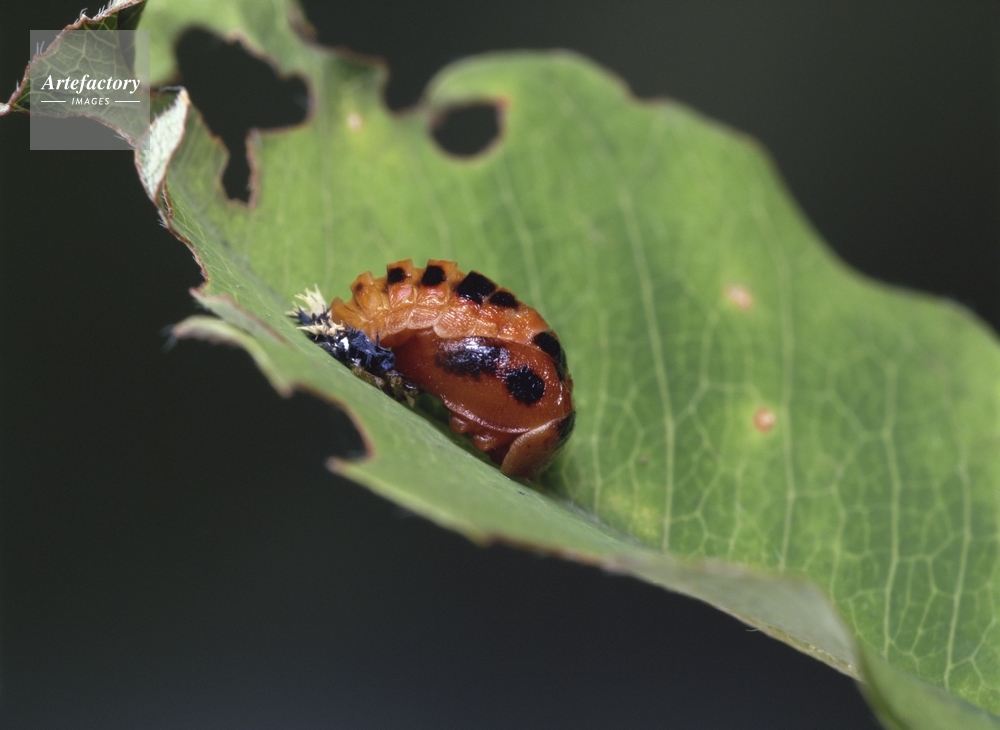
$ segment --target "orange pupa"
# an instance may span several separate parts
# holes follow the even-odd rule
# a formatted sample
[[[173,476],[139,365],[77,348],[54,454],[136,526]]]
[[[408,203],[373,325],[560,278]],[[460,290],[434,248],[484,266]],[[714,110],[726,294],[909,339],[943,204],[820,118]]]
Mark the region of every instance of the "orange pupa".
[[[489,455],[505,475],[533,479],[551,462],[573,430],[575,415],[572,402],[572,383],[561,342],[538,312],[478,272],[462,273],[453,261],[429,260],[425,268],[415,268],[410,260],[388,264],[385,277],[375,278],[367,271],[351,284],[352,300],[333,299],[329,312],[332,322],[363,332],[378,347],[391,349],[398,374],[417,387],[438,397],[450,412],[450,427],[456,432],[470,435],[474,446]]]

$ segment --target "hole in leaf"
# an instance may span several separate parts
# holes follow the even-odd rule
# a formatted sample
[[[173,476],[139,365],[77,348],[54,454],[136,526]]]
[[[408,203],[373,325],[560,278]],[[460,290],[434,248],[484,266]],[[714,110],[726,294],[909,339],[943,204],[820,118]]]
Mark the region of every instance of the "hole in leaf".
[[[297,125],[305,120],[309,104],[307,86],[300,77],[279,77],[272,66],[265,61],[252,55],[238,41],[228,42],[203,29],[192,29],[185,32],[178,41],[175,50],[182,83],[187,89],[194,104],[200,110],[209,129],[223,141],[229,153],[229,160],[222,178],[224,189],[229,199],[251,200],[251,163],[247,156],[247,135],[251,129],[271,129]]]
[[[454,155],[464,157],[474,156],[482,152],[498,138],[500,132],[499,123],[499,111],[496,105],[487,103],[478,103],[469,105],[450,108],[433,120],[432,135],[441,148]]]

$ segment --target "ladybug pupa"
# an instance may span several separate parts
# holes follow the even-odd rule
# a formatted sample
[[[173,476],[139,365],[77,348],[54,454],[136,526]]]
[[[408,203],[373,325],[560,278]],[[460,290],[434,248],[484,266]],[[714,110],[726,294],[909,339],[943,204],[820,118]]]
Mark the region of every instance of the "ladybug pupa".
[[[532,479],[547,467],[572,432],[575,416],[572,403],[572,382],[559,339],[538,312],[476,270],[464,275],[454,262],[431,260],[421,270],[407,260],[387,265],[385,277],[374,278],[368,271],[352,282],[350,302],[335,298],[328,308],[317,290],[300,296],[305,306],[294,313],[302,328],[316,342],[360,376],[396,398],[411,402],[420,390],[438,397],[450,413],[451,430],[470,436],[475,447],[487,453],[507,476]]]

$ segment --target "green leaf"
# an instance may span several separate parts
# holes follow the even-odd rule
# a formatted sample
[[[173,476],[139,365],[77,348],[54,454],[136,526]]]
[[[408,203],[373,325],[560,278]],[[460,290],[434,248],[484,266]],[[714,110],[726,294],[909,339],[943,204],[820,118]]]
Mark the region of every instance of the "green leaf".
[[[864,673],[869,682],[862,687],[876,712],[887,728],[894,730],[935,730],[939,729],[994,730],[1000,725],[1000,720],[994,715],[961,700],[936,687],[929,686],[891,665],[872,651],[867,649],[862,652],[864,656]]]
[[[250,138],[257,185],[250,207],[225,200],[219,181],[225,156],[182,91],[154,124],[151,149],[137,154],[140,177],[168,225],[199,256],[208,280],[197,299],[222,319],[191,318],[176,331],[242,346],[281,392],[306,389],[349,410],[371,449],[366,461],[333,465],[372,490],[477,541],[501,540],[619,570],[704,600],[867,682],[867,694],[890,727],[994,727],[1000,707],[997,548],[1000,429],[1000,351],[994,338],[966,312],[951,304],[866,281],[834,259],[790,199],[766,155],[752,141],[673,102],[640,103],[601,68],[568,53],[506,53],[473,58],[448,67],[434,80],[420,109],[393,116],[380,103],[380,70],[302,41],[297,10],[248,2],[206,4],[190,1],[152,4],[142,21],[153,37],[153,75],[168,76],[172,44],[179,30],[194,23],[243,42],[309,84],[313,112],[303,126]],[[317,283],[327,297],[343,296],[356,274],[408,257],[453,259],[487,274],[537,308],[561,336],[575,382],[576,434],[536,490],[509,479],[437,423],[382,395],[307,341],[285,315],[296,294]],[[453,106],[486,99],[503,109],[503,137],[479,158],[457,159],[440,152],[428,132],[437,114]]]

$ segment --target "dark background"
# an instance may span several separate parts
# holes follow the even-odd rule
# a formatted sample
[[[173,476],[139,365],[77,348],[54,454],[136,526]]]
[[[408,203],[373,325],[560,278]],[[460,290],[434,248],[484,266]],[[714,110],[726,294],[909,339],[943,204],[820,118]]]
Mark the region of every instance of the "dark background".
[[[189,252],[161,228],[126,152],[29,152],[27,117],[0,120],[0,728],[32,728],[875,728],[853,681],[698,602],[597,570],[498,547],[481,549],[325,472],[324,458],[357,446],[338,413],[304,396],[281,400],[242,352],[188,341],[166,351],[164,328],[196,311],[186,291],[201,279]],[[1000,330],[1000,3],[963,0],[811,3],[758,2],[506,3],[489,8],[462,3],[305,3],[322,42],[385,57],[393,72],[386,99],[395,108],[413,104],[435,69],[456,58],[492,49],[565,47],[584,53],[620,74],[639,96],[672,96],[763,140],[813,223],[844,259],[876,278],[953,297]],[[10,93],[28,61],[28,30],[61,27],[78,16],[78,2],[8,3],[0,29],[0,73]],[[194,42],[187,70],[191,87],[231,67]],[[209,122],[230,136],[260,100],[239,76],[252,103],[233,103]]]

